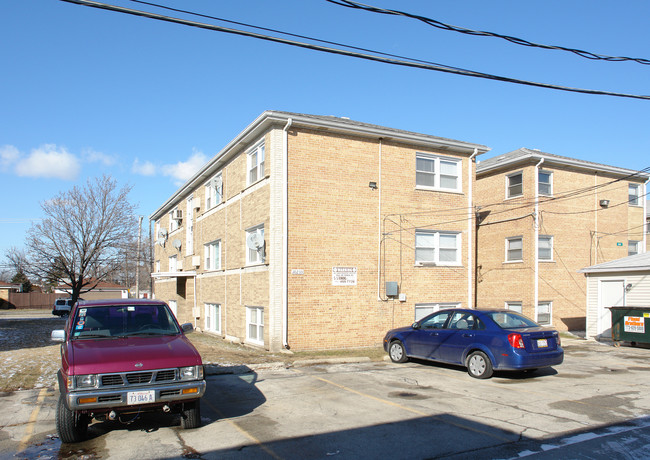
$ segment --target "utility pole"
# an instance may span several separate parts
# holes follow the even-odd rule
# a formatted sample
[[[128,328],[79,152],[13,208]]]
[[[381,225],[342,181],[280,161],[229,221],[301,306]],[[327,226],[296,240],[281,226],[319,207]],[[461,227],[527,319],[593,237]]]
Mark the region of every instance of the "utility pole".
[[[141,252],[141,229],[143,217],[139,216],[138,232],[137,253],[136,276],[136,298],[140,298],[140,289],[139,285],[140,281],[140,274]]]

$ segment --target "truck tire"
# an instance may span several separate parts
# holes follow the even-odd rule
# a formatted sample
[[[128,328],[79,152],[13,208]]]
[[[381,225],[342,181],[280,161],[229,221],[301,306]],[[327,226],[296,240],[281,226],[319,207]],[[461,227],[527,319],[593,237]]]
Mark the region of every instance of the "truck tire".
[[[190,403],[184,403],[181,413],[181,427],[184,429],[191,429],[198,428],[201,424],[200,405],[199,401],[195,401]]]
[[[68,409],[64,401],[64,396],[61,394],[58,401],[55,419],[57,432],[61,441],[64,443],[75,443],[80,442],[86,439],[89,417],[75,412]]]

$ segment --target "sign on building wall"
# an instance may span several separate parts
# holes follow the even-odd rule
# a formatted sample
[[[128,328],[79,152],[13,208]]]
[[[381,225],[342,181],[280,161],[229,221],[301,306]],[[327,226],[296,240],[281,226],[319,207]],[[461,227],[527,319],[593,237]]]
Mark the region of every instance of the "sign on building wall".
[[[332,267],[332,286],[350,286],[357,285],[357,267]]]

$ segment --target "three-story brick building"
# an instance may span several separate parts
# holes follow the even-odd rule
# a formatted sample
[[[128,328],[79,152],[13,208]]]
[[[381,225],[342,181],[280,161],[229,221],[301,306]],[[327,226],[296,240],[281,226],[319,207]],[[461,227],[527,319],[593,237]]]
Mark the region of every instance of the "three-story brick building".
[[[477,304],[482,307],[511,309],[519,311],[543,324],[551,324],[561,330],[585,330],[587,284],[583,274],[577,272],[582,268],[645,251],[646,245],[644,227],[648,174],[626,169],[563,157],[530,149],[521,149],[480,162],[477,168],[476,202],[478,206],[477,257]]]
[[[201,328],[229,339],[275,350],[286,348],[301,350],[379,345],[386,329],[407,324],[443,306],[471,306],[474,302],[474,205],[475,157],[489,150],[485,146],[353,121],[343,118],[271,111],[263,113],[216,155],[151,216],[155,224],[154,290],[156,298],[168,301],[181,321],[191,321]]]

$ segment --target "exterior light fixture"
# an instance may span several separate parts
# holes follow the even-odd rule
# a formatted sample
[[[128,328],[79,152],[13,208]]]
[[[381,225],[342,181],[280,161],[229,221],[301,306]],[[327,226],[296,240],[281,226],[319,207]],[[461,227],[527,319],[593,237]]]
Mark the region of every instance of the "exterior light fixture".
[[[609,200],[603,199],[605,200],[600,200],[600,206],[604,208],[608,207],[610,202]]]
[[[378,188],[377,183],[373,181],[372,181],[370,182],[369,183],[369,187],[374,190]]]

